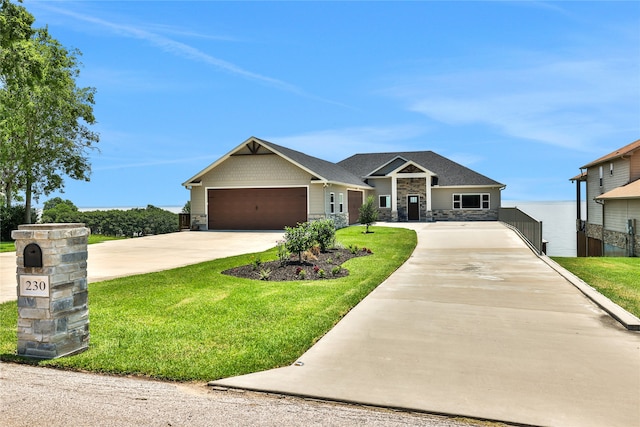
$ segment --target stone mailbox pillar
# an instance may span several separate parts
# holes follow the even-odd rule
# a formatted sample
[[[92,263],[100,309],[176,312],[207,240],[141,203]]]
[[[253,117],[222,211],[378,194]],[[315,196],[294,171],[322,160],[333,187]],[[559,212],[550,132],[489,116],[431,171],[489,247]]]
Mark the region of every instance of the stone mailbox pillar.
[[[11,233],[15,240],[17,261],[18,332],[17,355],[45,359],[55,358],[80,352],[88,348],[89,338],[89,327],[87,281],[87,244],[90,231],[81,224],[46,224],[22,225]]]

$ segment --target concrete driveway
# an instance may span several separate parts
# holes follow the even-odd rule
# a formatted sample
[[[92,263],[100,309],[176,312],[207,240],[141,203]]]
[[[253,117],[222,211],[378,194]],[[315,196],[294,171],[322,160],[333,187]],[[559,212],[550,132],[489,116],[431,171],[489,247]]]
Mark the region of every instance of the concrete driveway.
[[[228,232],[180,232],[132,239],[109,241],[88,246],[88,256],[87,271],[89,283],[120,277],[164,270],[230,256],[262,251],[275,246],[277,240],[282,239],[284,232],[276,231],[255,232],[232,231]],[[17,299],[16,284],[16,254],[12,253],[0,253],[0,303]]]
[[[210,385],[255,390],[388,407],[544,426],[639,426],[640,419],[640,333],[627,331],[530,250],[515,233],[498,222],[408,224],[418,232],[418,245],[410,260],[352,310],[347,316],[292,366],[211,382]]]

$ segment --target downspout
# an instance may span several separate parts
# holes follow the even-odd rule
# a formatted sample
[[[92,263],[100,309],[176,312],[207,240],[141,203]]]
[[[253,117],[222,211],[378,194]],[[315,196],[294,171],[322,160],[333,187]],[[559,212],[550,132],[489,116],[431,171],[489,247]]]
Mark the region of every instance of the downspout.
[[[329,185],[326,181],[323,185],[323,203],[325,219],[329,218],[328,217],[327,200],[327,196],[326,194],[327,188]]]

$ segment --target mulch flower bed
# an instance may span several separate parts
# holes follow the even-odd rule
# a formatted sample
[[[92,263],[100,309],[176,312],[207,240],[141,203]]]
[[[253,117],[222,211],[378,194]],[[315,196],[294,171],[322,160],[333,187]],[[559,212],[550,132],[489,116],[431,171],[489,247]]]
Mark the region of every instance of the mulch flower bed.
[[[350,271],[340,266],[346,261],[352,258],[370,255],[372,252],[366,248],[360,248],[354,253],[349,249],[331,249],[324,253],[316,253],[305,259],[300,264],[297,254],[291,256],[284,266],[279,260],[266,262],[256,262],[252,264],[233,268],[222,272],[224,274],[237,277],[259,280],[280,281],[317,280],[337,278],[347,276]]]

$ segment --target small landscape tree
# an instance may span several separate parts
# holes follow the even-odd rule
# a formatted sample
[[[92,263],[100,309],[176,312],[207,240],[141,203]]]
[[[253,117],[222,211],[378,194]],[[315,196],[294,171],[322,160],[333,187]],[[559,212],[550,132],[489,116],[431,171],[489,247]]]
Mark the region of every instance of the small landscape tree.
[[[378,211],[374,205],[375,199],[372,195],[367,198],[365,203],[359,208],[359,216],[358,221],[362,224],[366,226],[365,234],[369,232],[369,226],[373,224],[377,221],[378,217]]]
[[[326,252],[328,248],[334,244],[335,236],[335,222],[331,219],[322,219],[311,222],[311,229],[313,234],[313,238],[320,247],[321,252]]]
[[[285,233],[284,237],[285,241],[285,246],[288,251],[292,253],[297,253],[299,258],[299,263],[302,263],[302,252],[309,250],[315,241],[314,236],[309,223],[305,222],[306,223],[298,223],[297,227],[285,227]]]

